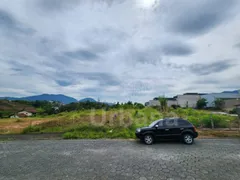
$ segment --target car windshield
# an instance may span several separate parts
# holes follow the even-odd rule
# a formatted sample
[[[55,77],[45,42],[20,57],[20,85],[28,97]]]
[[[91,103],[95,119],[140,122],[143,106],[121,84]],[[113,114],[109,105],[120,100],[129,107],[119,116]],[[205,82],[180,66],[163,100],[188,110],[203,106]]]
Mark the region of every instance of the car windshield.
[[[163,119],[159,119],[155,121],[150,124],[149,127],[152,127],[157,123]]]

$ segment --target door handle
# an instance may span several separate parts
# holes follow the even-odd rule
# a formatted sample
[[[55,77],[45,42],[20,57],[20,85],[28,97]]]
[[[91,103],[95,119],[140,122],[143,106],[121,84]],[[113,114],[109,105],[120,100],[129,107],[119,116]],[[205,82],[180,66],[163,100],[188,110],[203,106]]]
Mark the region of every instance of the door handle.
[[[169,129],[165,129],[165,131],[169,131]]]

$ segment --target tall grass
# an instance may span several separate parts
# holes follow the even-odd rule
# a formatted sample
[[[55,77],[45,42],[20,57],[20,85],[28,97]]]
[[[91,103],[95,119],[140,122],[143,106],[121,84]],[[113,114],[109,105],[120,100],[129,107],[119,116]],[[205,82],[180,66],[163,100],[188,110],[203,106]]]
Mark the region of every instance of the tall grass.
[[[75,128],[74,128],[63,134],[63,138],[67,139],[86,138],[94,139],[99,138],[135,138],[134,130],[129,127],[130,128],[116,127],[113,128],[101,126],[80,126]]]
[[[30,126],[24,129],[22,133],[43,132],[62,132],[64,133],[63,137],[66,138],[128,138],[134,138],[135,129],[139,127],[147,126],[153,121],[165,117],[181,117],[188,120],[197,127],[211,128],[213,122],[215,128],[225,128],[229,126],[234,123],[235,117],[223,115],[211,114],[211,112],[202,110],[186,109],[172,109],[164,114],[153,108],[145,107],[147,108],[141,109],[111,110],[107,111],[101,110],[94,111],[88,110],[81,111],[65,112],[55,115],[55,119],[35,126]]]
[[[195,110],[190,108],[186,109],[180,109],[180,108],[174,111],[177,115],[178,116],[184,118],[188,120],[194,125],[197,127],[200,127],[211,128],[213,122],[214,127],[217,128],[226,128],[230,126],[231,125],[237,125],[233,123],[236,121],[236,117],[229,116],[227,115],[213,114],[209,111],[201,110]]]

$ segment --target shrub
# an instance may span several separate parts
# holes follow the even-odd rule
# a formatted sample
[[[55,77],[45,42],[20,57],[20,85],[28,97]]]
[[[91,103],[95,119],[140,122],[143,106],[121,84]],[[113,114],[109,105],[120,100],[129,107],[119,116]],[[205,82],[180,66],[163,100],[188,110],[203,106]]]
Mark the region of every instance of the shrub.
[[[235,108],[231,110],[228,112],[231,114],[237,114],[237,109]]]
[[[208,128],[212,128],[212,121],[214,125],[214,128],[224,128],[228,127],[228,125],[230,120],[226,119],[228,118],[223,116],[217,115],[204,115],[203,117],[202,115],[201,122],[202,123],[204,127]]]
[[[190,116],[187,118],[189,122],[191,122],[194,126],[199,127],[201,126],[201,123],[198,117],[194,116]]]
[[[214,105],[217,110],[222,110],[223,109],[225,104],[224,100],[220,99],[216,99],[214,102]]]
[[[36,132],[40,132],[41,131],[41,127],[39,126],[29,126],[25,128],[24,128],[22,132],[23,134]]]
[[[72,132],[67,132],[63,134],[63,138],[66,139],[77,139],[78,137],[76,133]]]
[[[202,98],[198,100],[197,103],[197,107],[198,109],[202,109],[206,107],[207,105],[207,100],[204,98]]]

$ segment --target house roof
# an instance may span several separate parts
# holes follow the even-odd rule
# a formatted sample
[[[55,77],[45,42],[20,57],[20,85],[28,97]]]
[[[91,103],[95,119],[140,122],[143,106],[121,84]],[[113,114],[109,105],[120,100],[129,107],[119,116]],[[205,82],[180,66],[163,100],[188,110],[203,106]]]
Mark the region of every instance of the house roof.
[[[168,100],[176,100],[176,97],[172,97],[174,98],[165,98]],[[158,99],[160,98],[156,97],[152,100],[160,100]]]
[[[20,114],[27,113],[31,113],[29,112],[24,110],[24,111],[17,112]]]
[[[27,115],[22,113],[18,113],[18,115],[16,116],[21,117],[27,117]]]
[[[199,93],[185,93],[182,95],[199,95]]]
[[[168,100],[174,100],[175,101],[177,99],[173,98],[165,98]]]

